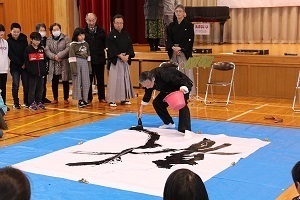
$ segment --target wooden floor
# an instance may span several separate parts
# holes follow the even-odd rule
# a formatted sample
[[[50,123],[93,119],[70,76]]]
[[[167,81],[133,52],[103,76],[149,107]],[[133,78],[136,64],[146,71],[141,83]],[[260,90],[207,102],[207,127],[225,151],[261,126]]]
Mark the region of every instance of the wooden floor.
[[[60,84],[60,91],[59,104],[56,105],[46,104],[46,110],[41,110],[33,111],[24,108],[17,110],[12,109],[11,81],[7,83],[7,104],[11,109],[5,117],[10,130],[5,131],[3,136],[0,140],[0,147],[11,145],[23,141],[29,140],[73,127],[78,126],[111,117],[120,115],[124,113],[137,113],[137,106],[136,99],[131,99],[132,105],[119,105],[116,107],[111,107],[107,104],[101,103],[97,101],[97,95],[94,96],[94,100],[91,105],[85,108],[77,108],[77,102],[70,100],[70,105],[64,105],[62,97],[62,87]],[[212,120],[227,121],[251,124],[257,124],[269,126],[287,127],[294,128],[300,128],[300,113],[293,112],[291,108],[292,104],[292,99],[274,99],[245,97],[237,96],[234,104],[231,104],[226,107],[205,106],[201,98],[193,98],[190,102],[189,106],[191,111],[191,115],[193,119]],[[290,199],[297,195],[295,188],[291,181],[291,186],[277,199],[281,200]],[[282,118],[284,122],[278,123],[273,123],[275,121],[263,119],[267,115],[271,115],[277,117]],[[144,113],[151,114],[155,114],[153,107],[148,105]],[[48,98],[52,100],[51,84],[48,84]],[[135,89],[135,93],[138,93],[140,98],[143,94],[143,90]],[[170,111],[175,117],[178,113]],[[205,94],[199,94],[202,98]]]

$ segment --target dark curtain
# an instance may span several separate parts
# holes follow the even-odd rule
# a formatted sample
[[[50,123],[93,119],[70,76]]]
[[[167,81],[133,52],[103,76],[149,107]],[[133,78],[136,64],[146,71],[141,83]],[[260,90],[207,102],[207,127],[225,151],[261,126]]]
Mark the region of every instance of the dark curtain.
[[[124,30],[126,30],[131,35],[133,44],[134,43],[138,43],[143,44],[148,42],[145,38],[145,22],[143,6],[144,4],[144,0],[110,0],[110,7],[111,19],[112,19],[114,15],[119,14],[123,15],[125,19],[124,20]]]
[[[107,33],[110,31],[110,21],[111,17],[110,12],[110,0],[77,0],[79,10],[80,24],[81,27],[85,27],[86,25],[85,18],[86,14],[92,12],[96,14],[97,16],[97,23],[105,29]]]

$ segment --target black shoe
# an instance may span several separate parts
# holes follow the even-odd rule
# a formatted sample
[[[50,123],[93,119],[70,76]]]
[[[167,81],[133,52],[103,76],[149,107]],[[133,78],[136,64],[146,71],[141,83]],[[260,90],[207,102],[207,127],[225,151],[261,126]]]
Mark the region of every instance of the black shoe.
[[[45,98],[44,98],[42,102],[45,104],[50,104],[51,102],[49,99]]]
[[[87,103],[89,102],[83,101],[83,103],[85,106],[89,106],[91,104]]]
[[[24,103],[23,106],[25,108],[29,108],[30,105],[28,103]]]
[[[11,108],[7,107],[7,111],[10,111],[10,109]]]
[[[78,107],[82,108],[86,106],[84,102],[81,100],[79,100],[78,103]]]

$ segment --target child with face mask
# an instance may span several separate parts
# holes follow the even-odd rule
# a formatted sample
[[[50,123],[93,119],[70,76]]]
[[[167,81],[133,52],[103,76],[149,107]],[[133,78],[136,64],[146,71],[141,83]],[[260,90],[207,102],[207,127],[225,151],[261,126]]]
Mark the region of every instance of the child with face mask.
[[[70,68],[68,60],[69,54],[69,38],[65,34],[61,33],[61,24],[55,23],[50,26],[51,35],[47,38],[45,51],[46,55],[49,59],[49,72],[48,77],[49,81],[52,81],[52,88],[54,100],[50,103],[54,104],[58,104],[58,87],[59,81],[61,78],[63,85],[64,104],[69,104],[68,97],[69,99],[69,80],[71,77],[70,72]]]

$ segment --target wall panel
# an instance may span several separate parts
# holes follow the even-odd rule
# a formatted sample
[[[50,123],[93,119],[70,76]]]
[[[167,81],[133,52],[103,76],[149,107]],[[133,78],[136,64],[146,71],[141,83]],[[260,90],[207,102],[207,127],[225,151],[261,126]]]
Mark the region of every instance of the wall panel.
[[[0,13],[4,13],[4,24],[7,30],[8,34],[11,23],[16,22],[20,23],[22,28],[22,32],[28,36],[34,29],[36,24],[42,22],[46,24],[47,28],[54,22],[60,23],[62,26],[62,32],[70,36],[71,38],[74,28],[74,0],[4,0],[0,2],[3,2],[4,11]],[[47,35],[51,34],[48,31]],[[0,10],[1,12],[1,5]],[[1,21],[1,15],[0,18]]]
[[[10,30],[9,30],[11,23],[16,22],[20,24],[22,28],[22,32],[28,35],[34,30],[36,24],[41,22],[45,23],[48,28],[51,22],[53,22],[53,1],[51,0],[31,0],[27,1],[21,0],[3,0],[4,4],[4,10],[5,26],[7,30],[6,32],[9,33]]]

